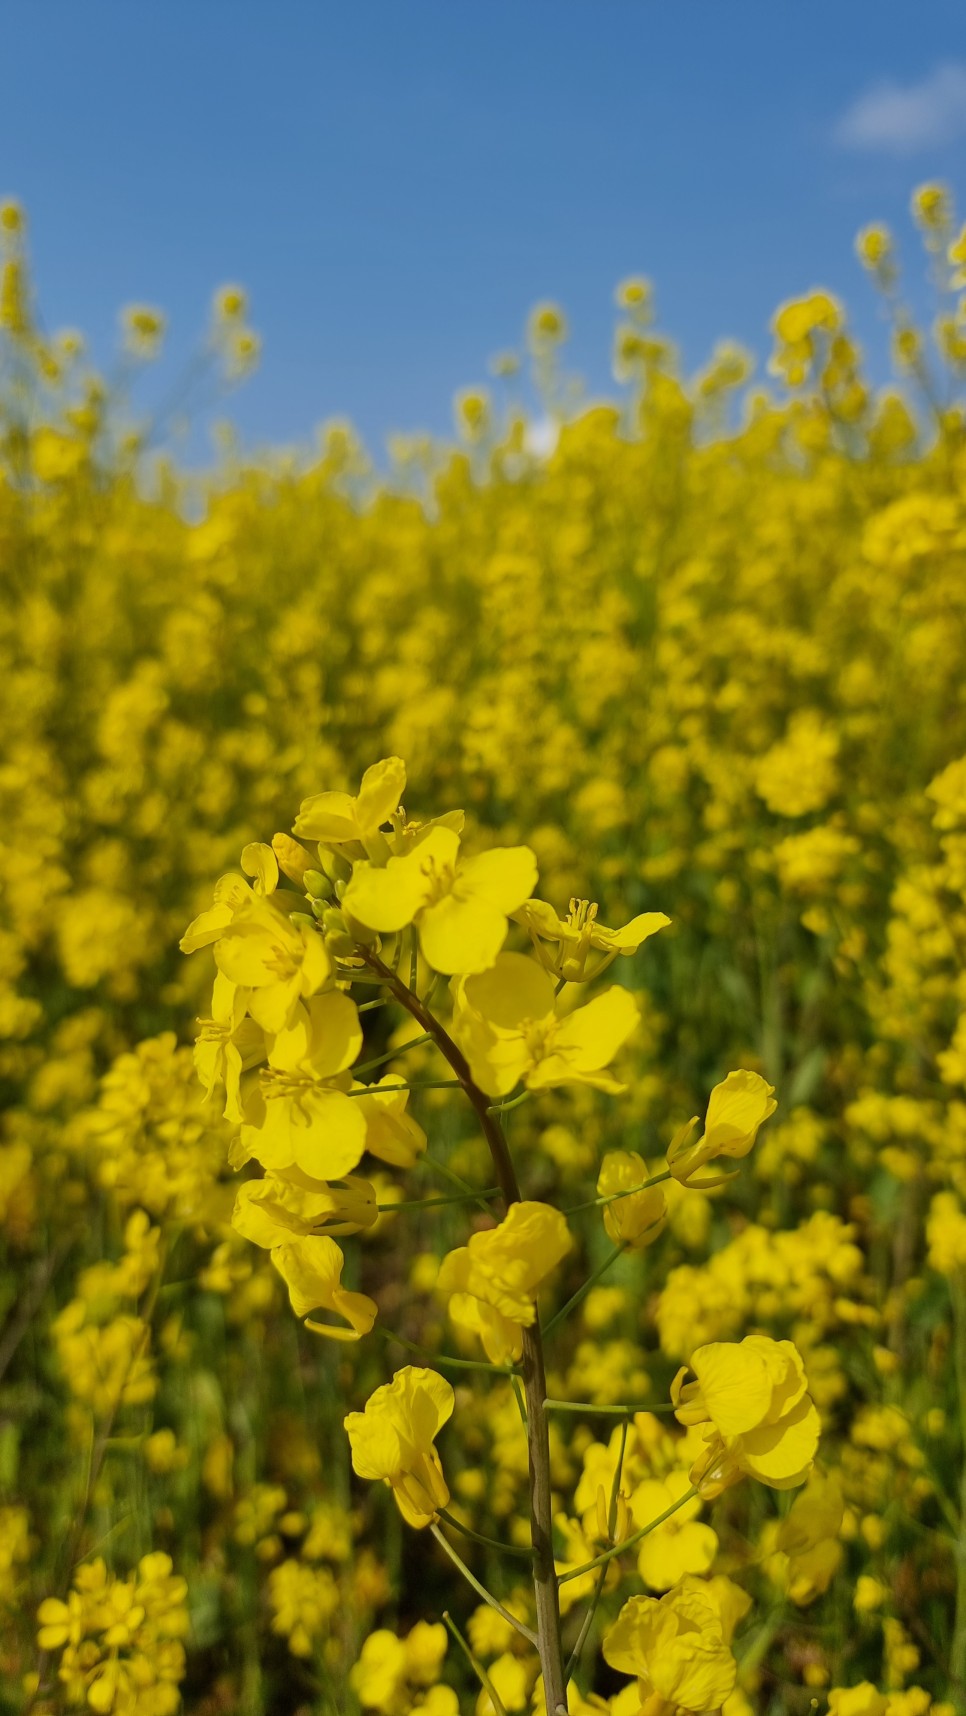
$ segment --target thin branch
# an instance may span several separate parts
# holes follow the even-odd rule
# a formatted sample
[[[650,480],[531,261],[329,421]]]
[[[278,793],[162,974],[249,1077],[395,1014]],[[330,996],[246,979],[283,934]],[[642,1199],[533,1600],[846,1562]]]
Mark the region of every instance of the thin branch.
[[[446,1368],[465,1369],[504,1376],[515,1377],[519,1374],[515,1367],[494,1365],[486,1361],[469,1360],[438,1353],[416,1342],[377,1324],[380,1333],[386,1338],[429,1359],[434,1363]]]
[[[443,1507],[437,1509],[440,1518],[463,1535],[482,1546],[496,1551],[500,1553],[532,1559],[532,1548],[503,1543],[498,1540],[477,1532],[467,1526]]]
[[[599,1405],[584,1401],[569,1401],[551,1398],[547,1398],[544,1403],[544,1411],[580,1413],[593,1416],[613,1416],[623,1418],[628,1418],[642,1412],[649,1413],[667,1413],[677,1410],[672,1403],[662,1403],[652,1404],[648,1402],[614,1405]]]
[[[491,1702],[496,1716],[507,1716],[506,1710],[500,1699],[484,1666],[473,1654],[468,1643],[452,1619],[448,1611],[444,1611],[442,1617],[444,1622],[461,1649],[486,1694]]]
[[[599,1279],[606,1273],[627,1247],[628,1241],[620,1241],[601,1264],[544,1327],[544,1335],[548,1336],[582,1300]]]
[[[537,1635],[499,1602],[499,1601],[472,1573],[435,1523],[431,1523],[430,1530],[433,1536],[479,1596],[535,1648],[539,1645]]]
[[[601,1567],[618,1555],[633,1547],[647,1535],[668,1519],[683,1505],[694,1498],[699,1493],[695,1487],[691,1487],[662,1514],[622,1542],[616,1545],[591,1561],[561,1575],[559,1580],[561,1584]]]
[[[578,1663],[596,1614],[603,1591],[607,1575],[607,1565],[600,1568],[593,1596],[565,1670],[565,1678],[568,1682]],[[617,1508],[623,1464],[627,1440],[628,1426],[626,1421],[622,1427],[620,1447],[608,1506],[608,1534],[613,1539],[616,1526]]]

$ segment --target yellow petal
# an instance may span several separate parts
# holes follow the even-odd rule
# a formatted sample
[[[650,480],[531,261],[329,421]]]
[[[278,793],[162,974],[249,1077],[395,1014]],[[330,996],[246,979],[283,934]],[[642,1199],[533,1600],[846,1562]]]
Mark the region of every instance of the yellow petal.
[[[665,913],[651,912],[638,915],[620,929],[614,930],[602,930],[597,934],[606,939],[606,946],[620,953],[629,955],[635,953],[646,939],[670,924],[671,920]]]
[[[508,926],[505,914],[496,906],[481,898],[459,899],[454,893],[423,909],[419,923],[420,946],[425,958],[434,969],[446,975],[480,973],[492,966],[505,940]]]
[[[279,878],[279,868],[275,854],[271,847],[261,842],[254,842],[245,846],[241,854],[241,866],[246,875],[254,879],[256,895],[264,896],[271,895],[277,887]]]
[[[306,1092],[298,1107],[291,1103],[292,1119],[291,1129],[292,1155],[293,1162],[314,1180],[338,1179],[355,1168],[364,1153],[366,1134],[365,1117],[360,1113],[358,1103],[343,1093],[323,1088]]]
[[[189,954],[216,941],[232,921],[234,914],[230,907],[224,904],[216,904],[200,914],[190,923],[180,940],[179,945],[182,952]]]
[[[377,868],[365,860],[356,863],[342,902],[343,910],[360,924],[382,933],[393,933],[410,924],[430,894],[432,885],[415,852],[402,857],[391,857],[384,868]]]
[[[771,1405],[772,1384],[767,1365],[761,1354],[741,1343],[709,1343],[696,1349],[691,1359],[691,1366],[700,1383],[701,1395],[708,1414],[722,1437],[729,1438],[743,1433],[762,1423]]]
[[[396,812],[401,802],[406,787],[406,765],[399,757],[390,757],[370,766],[364,773],[356,803],[356,821],[363,838],[374,832]]]
[[[818,1414],[809,1397],[805,1396],[786,1417],[774,1424],[763,1425],[742,1435],[736,1452],[742,1468],[765,1484],[778,1489],[794,1487],[806,1478],[817,1450],[821,1428]]]
[[[536,856],[528,846],[510,848],[495,848],[464,861],[460,867],[459,887],[461,892],[484,898],[507,915],[516,910],[531,894],[538,875]]]
[[[355,811],[355,800],[346,792],[323,792],[303,801],[293,827],[293,833],[298,836],[331,844],[336,844],[357,839],[358,833]]]
[[[638,1024],[639,1012],[636,1002],[627,990],[614,986],[578,1009],[561,1023],[554,1040],[555,1051],[566,1059],[576,1071],[592,1071],[606,1066]]]
[[[508,952],[500,954],[490,969],[468,978],[462,988],[463,997],[467,1006],[480,1013],[486,1021],[502,1031],[515,1031],[524,1020],[539,1020],[554,1012],[554,985],[549,975],[534,959],[522,954]]]

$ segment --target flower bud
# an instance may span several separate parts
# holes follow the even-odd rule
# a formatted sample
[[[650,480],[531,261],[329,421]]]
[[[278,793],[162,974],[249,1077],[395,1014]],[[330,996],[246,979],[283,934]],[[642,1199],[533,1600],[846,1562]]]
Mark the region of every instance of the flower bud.
[[[341,881],[346,882],[350,879],[352,872],[351,863],[340,854],[320,845],[319,850],[320,869],[331,882]]]
[[[309,869],[304,872],[302,879],[305,891],[313,900],[326,900],[332,897],[333,888],[331,880],[322,871]]]

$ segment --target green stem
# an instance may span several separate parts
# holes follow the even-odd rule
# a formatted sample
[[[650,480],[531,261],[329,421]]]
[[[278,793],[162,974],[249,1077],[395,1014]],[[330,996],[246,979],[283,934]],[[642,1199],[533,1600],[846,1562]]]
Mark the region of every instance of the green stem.
[[[451,1183],[461,1188],[465,1193],[474,1195],[481,1210],[488,1215],[492,1214],[486,1200],[491,1197],[498,1198],[503,1196],[500,1189],[477,1191],[466,1181],[446,1165],[430,1155],[425,1155],[419,1159],[423,1165],[431,1168]]]
[[[466,1537],[482,1546],[504,1554],[523,1557],[528,1560],[532,1558],[532,1549],[520,1546],[503,1543],[484,1534],[480,1534],[466,1525],[444,1508],[439,1507],[437,1511],[442,1520]]]
[[[561,1638],[558,1585],[553,1553],[553,1509],[548,1422],[542,1407],[547,1394],[543,1345],[538,1315],[531,1326],[523,1330],[523,1383],[526,1400],[531,1529],[533,1548],[533,1578],[537,1626],[535,1638],[543,1673],[544,1693],[548,1716],[568,1716],[568,1699]],[[488,1146],[506,1209],[522,1197],[505,1135],[498,1119],[490,1113],[490,1099],[476,1084],[465,1056],[441,1023],[431,1014],[414,991],[406,988],[372,951],[360,947],[360,954],[387,986],[393,996],[428,1032],[453,1071],[474,1111]]]
[[[531,1098],[532,1092],[525,1090],[514,1098],[490,1105],[488,1112],[501,1116],[519,1107]]]
[[[408,1082],[393,1080],[391,1087],[385,1087],[392,1090],[418,1090],[444,1088],[456,1088],[460,1086],[461,1080],[451,1080]],[[373,1094],[371,1087],[367,1087],[363,1089],[342,1093],[349,1097],[358,1098]],[[380,1094],[386,1094],[384,1089]]]
[[[597,1611],[607,1575],[607,1567],[603,1565],[600,1569],[593,1596],[565,1670],[565,1674],[568,1681],[577,1666]],[[613,1539],[616,1526],[617,1506],[629,1425],[625,1422],[622,1429],[618,1459],[612,1484],[608,1510],[608,1534]]]
[[[603,1262],[546,1325],[544,1329],[545,1336],[549,1336],[556,1326],[564,1320],[573,1308],[577,1306],[596,1283],[610,1268],[626,1248],[628,1241],[622,1241],[617,1244]]]
[[[479,1193],[471,1191],[452,1195],[393,1202],[377,1203],[375,1207],[381,1213],[424,1209],[478,1202],[480,1198],[494,1197],[499,1195],[499,1188],[489,1188]]]
[[[515,1377],[519,1374],[513,1367],[495,1365],[485,1361],[463,1359],[434,1352],[424,1346],[376,1324],[385,1338],[394,1342],[429,1359],[434,1363],[445,1368],[465,1369],[503,1376]]]
[[[622,1542],[614,1546],[589,1562],[560,1575],[559,1583],[564,1583],[606,1565],[615,1557],[630,1549],[669,1518],[683,1505],[694,1498],[698,1493],[696,1488],[692,1487],[659,1516]]]
[[[507,1712],[499,1697],[485,1668],[473,1654],[466,1640],[452,1619],[448,1611],[444,1611],[442,1618],[451,1634],[455,1639],[492,1704],[496,1716],[507,1716]]]
[[[388,1062],[399,1058],[411,1049],[421,1046],[430,1040],[426,1033],[365,1062],[354,1066],[350,1069],[354,1077],[360,1074],[374,1069]]]
[[[466,1565],[435,1523],[431,1523],[430,1530],[433,1536],[479,1596],[534,1647],[538,1644],[537,1635],[501,1604],[475,1576]]]
[[[640,1412],[653,1413],[666,1413],[675,1411],[674,1403],[664,1403],[652,1404],[645,1402],[635,1404],[599,1405],[584,1401],[568,1401],[549,1398],[544,1402],[545,1411],[584,1413],[588,1415],[610,1416],[628,1418]]]
[[[637,1186],[611,1194],[603,1195],[568,1208],[562,1213],[569,1216],[594,1208],[600,1207],[647,1190],[670,1179],[671,1175],[670,1169],[654,1176]]]

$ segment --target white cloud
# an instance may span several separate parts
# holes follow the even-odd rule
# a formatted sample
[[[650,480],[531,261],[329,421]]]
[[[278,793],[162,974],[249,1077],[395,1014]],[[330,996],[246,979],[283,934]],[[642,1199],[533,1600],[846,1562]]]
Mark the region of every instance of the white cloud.
[[[854,149],[886,151],[896,154],[911,154],[928,147],[947,144],[966,134],[966,65],[948,61],[917,82],[902,85],[890,79],[880,81],[858,97],[845,112],[835,128],[835,139],[841,146]]]
[[[548,457],[555,449],[559,435],[559,423],[546,416],[542,416],[527,423],[524,437],[527,450],[536,457]]]

